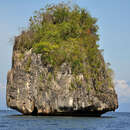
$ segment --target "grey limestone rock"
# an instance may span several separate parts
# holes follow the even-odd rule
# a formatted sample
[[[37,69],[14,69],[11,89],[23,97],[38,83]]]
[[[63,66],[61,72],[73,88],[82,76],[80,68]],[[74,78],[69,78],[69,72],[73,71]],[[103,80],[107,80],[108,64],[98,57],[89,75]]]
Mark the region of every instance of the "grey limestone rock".
[[[117,96],[114,89],[114,86],[108,87],[107,84],[97,90],[93,85],[93,81],[91,79],[89,85],[85,82],[84,76],[81,74],[76,76],[76,77],[72,75],[71,69],[68,64],[64,63],[61,66],[59,70],[55,71],[53,69],[50,65],[43,65],[41,59],[41,55],[33,53],[31,49],[22,54],[14,48],[13,53],[12,69],[8,72],[7,83],[7,95],[6,95],[8,107],[15,109],[24,114],[31,115],[69,115],[92,116],[99,116],[104,113],[109,111],[113,111],[118,108],[118,103]],[[80,84],[76,84],[75,78],[79,78]],[[105,78],[103,74],[101,78]]]

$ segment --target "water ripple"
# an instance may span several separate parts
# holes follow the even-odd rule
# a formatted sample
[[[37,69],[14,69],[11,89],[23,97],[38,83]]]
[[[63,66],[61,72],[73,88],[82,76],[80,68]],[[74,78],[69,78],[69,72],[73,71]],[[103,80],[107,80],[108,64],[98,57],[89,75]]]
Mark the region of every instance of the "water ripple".
[[[110,113],[106,114],[99,118],[95,117],[66,117],[44,116],[24,116],[14,111],[0,111],[0,130],[129,130],[130,128],[130,113]]]

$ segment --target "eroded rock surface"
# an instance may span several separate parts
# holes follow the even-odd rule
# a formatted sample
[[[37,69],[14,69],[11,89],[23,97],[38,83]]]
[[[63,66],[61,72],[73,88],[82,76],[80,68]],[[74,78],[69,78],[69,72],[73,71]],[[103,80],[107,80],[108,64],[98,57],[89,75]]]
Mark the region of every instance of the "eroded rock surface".
[[[114,86],[108,87],[107,82],[103,86],[98,88],[94,87],[94,82],[90,79],[89,84],[90,85],[86,84],[84,77],[82,74],[76,76],[76,77],[72,74],[71,69],[66,63],[61,64],[60,70],[54,71],[52,67],[48,65],[43,65],[41,59],[41,55],[33,53],[31,49],[22,54],[14,48],[13,55],[13,60],[12,69],[8,72],[7,85],[7,103],[8,107],[15,109],[24,114],[39,115],[76,115],[99,116],[104,113],[110,111],[114,111],[118,106],[117,96],[114,89]],[[105,76],[103,73],[101,77],[105,80]],[[75,80],[78,79],[78,81]]]

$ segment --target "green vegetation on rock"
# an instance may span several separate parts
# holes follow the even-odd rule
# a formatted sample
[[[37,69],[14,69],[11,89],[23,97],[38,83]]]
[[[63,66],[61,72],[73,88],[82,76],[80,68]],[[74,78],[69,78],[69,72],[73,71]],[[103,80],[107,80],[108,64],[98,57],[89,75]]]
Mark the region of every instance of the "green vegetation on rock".
[[[27,50],[33,48],[33,52],[37,54],[42,54],[41,58],[44,65],[50,65],[55,69],[59,68],[62,64],[63,63],[67,63],[71,68],[72,74],[78,75],[79,74],[83,74],[86,81],[87,83],[91,82],[88,80],[92,79],[93,85],[94,86],[98,89],[99,86],[103,86],[103,85],[105,81],[100,75],[104,74],[104,78],[109,80],[110,87],[112,84],[112,79],[110,73],[110,69],[107,68],[104,62],[101,52],[98,48],[100,46],[96,43],[99,39],[99,35],[97,34],[98,28],[96,24],[97,19],[92,17],[91,16],[86,10],[78,7],[79,6],[71,7],[66,4],[62,3],[61,4],[55,5],[50,5],[45,8],[46,9],[41,9],[40,11],[36,11],[34,16],[30,18],[30,24],[29,28],[25,31],[23,31],[21,35],[19,37],[19,41],[15,48],[19,50],[23,53]],[[30,64],[31,63],[30,60],[28,60],[26,68],[28,72]],[[102,70],[108,71],[108,73],[104,72]]]

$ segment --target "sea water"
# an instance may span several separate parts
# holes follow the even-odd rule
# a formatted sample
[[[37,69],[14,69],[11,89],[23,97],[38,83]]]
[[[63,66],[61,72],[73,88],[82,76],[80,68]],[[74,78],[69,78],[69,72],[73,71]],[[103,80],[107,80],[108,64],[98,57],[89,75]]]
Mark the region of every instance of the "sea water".
[[[54,116],[24,116],[21,114],[15,111],[7,111],[1,110],[0,113],[0,130],[130,130],[130,113],[120,112],[112,112],[105,114],[100,117],[70,117],[72,116],[67,117],[61,116],[62,117]]]

